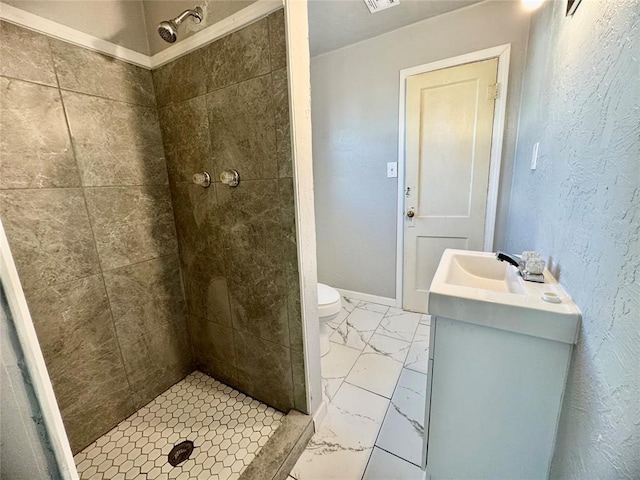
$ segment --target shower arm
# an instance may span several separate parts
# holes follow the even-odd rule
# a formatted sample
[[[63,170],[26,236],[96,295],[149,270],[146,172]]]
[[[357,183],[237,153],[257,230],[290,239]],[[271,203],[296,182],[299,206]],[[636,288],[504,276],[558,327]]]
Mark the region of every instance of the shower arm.
[[[174,19],[172,21],[177,27],[186,19],[191,16],[194,17],[194,23],[200,23],[202,19],[202,11],[201,7],[195,7],[195,10],[186,10]]]

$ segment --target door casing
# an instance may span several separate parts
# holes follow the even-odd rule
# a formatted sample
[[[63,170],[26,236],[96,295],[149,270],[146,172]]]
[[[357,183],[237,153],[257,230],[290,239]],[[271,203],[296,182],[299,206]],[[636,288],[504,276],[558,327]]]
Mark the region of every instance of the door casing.
[[[485,222],[484,251],[493,250],[502,150],[506,112],[510,50],[510,43],[406,69],[400,70],[399,109],[398,172],[397,248],[396,257],[396,308],[402,308],[403,297],[404,253],[405,165],[406,105],[405,107],[407,77],[433,71],[494,58],[498,58],[498,70],[497,74],[498,90],[498,97],[495,103],[488,190]]]

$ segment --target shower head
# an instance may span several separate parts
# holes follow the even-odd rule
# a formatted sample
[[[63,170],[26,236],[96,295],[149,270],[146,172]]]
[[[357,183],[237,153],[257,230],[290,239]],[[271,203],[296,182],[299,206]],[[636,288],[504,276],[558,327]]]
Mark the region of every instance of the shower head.
[[[161,38],[165,41],[169,43],[174,43],[177,39],[177,25],[175,25],[173,21],[162,21],[158,26],[158,32]]]
[[[177,33],[179,25],[188,17],[193,17],[194,23],[200,23],[202,19],[203,11],[201,7],[196,7],[192,10],[186,10],[177,17],[167,21],[162,21],[158,26],[158,33],[163,40],[169,43],[174,43],[177,39]]]

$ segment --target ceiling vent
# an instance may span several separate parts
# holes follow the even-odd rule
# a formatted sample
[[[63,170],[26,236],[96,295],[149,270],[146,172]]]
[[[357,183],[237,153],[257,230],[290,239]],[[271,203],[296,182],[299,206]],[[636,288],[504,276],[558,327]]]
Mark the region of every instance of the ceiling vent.
[[[398,0],[363,0],[369,10],[372,14],[386,9],[392,7],[399,5],[400,1]]]

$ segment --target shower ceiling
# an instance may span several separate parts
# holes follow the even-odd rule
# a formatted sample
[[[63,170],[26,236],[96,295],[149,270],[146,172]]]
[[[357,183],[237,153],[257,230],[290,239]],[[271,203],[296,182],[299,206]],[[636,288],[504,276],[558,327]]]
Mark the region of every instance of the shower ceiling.
[[[161,21],[171,18],[184,10],[191,9],[196,5],[202,6],[204,12],[202,24],[194,24],[186,21],[181,27],[178,42],[190,36],[195,32],[214,24],[248,6],[257,0],[142,0],[149,44],[150,54],[153,55],[167,48],[169,44],[165,43],[158,35],[156,28]]]
[[[182,25],[180,32],[180,40],[187,38],[194,33],[225,18],[254,3],[257,0],[73,0],[0,0],[0,3],[5,3],[25,11],[53,21],[146,55],[153,55],[169,47],[158,35],[157,28],[159,23],[197,5],[203,6],[204,18],[201,24]]]

